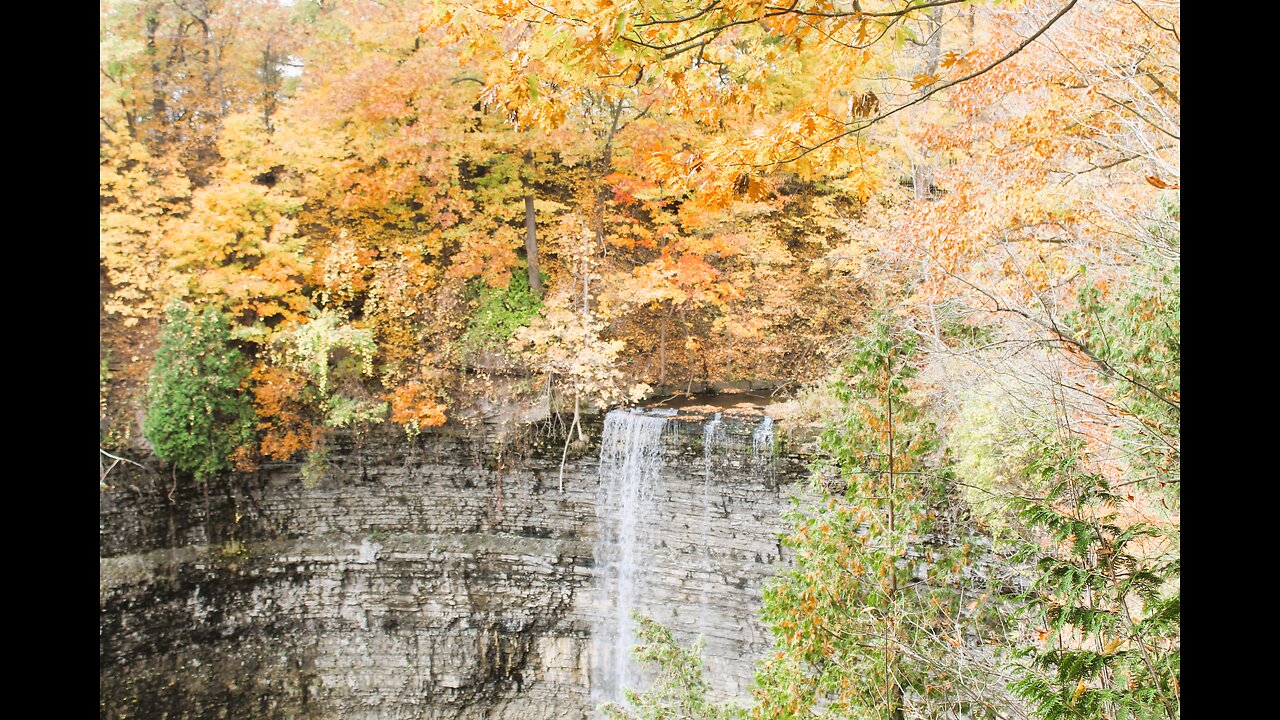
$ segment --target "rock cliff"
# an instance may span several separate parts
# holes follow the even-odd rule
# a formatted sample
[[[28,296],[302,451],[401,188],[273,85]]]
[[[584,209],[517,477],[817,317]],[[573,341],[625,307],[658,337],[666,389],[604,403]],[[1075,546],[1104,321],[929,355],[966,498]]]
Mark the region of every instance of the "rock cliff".
[[[710,680],[719,696],[740,695],[769,640],[756,615],[762,583],[786,560],[777,541],[790,488],[803,473],[803,457],[774,451],[768,418],[756,410],[689,409],[662,415],[648,475],[630,503],[619,503],[617,457],[601,466],[601,441],[620,431],[598,418],[588,425],[590,442],[564,452],[563,441],[535,423],[505,434],[486,426],[435,429],[410,440],[394,433],[337,437],[329,450],[329,470],[314,487],[303,486],[300,464],[277,464],[198,487],[158,472],[117,467],[100,502],[100,693],[102,718],[500,718],[514,720],[592,717],[594,704],[619,692],[603,667],[616,660],[622,608],[652,615],[687,642],[705,636]],[[618,602],[621,545],[630,542],[632,599]]]

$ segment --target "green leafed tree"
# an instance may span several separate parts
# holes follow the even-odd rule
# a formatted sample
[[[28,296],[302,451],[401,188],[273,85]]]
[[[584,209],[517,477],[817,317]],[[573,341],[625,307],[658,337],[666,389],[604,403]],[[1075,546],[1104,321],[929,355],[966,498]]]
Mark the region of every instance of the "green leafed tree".
[[[248,370],[244,357],[231,344],[230,326],[225,316],[214,308],[199,311],[176,303],[168,311],[168,320],[161,330],[161,342],[151,374],[144,431],[159,458],[174,463],[178,470],[191,473],[197,481],[203,482],[231,467],[233,452],[253,441],[255,416],[248,397],[241,389]]]
[[[627,707],[608,702],[601,708],[611,720],[733,720],[744,717],[744,710],[734,704],[713,702],[710,698],[711,689],[706,680],[701,640],[688,649],[679,644],[670,630],[648,617],[636,615],[638,644],[634,650],[635,658],[657,670],[656,678],[646,691],[626,689]]]
[[[910,337],[882,321],[862,339],[833,391],[840,404],[821,440],[825,458],[814,473],[816,498],[792,513],[792,531],[784,540],[795,552],[795,565],[765,591],[764,617],[775,633],[777,651],[758,669],[754,718],[829,717],[899,719],[909,717],[992,717],[1002,688],[974,668],[992,664],[982,648],[988,640],[989,607],[966,571],[972,546],[958,538],[943,539],[936,512],[945,502],[949,472],[935,455],[936,435],[911,392],[916,349]]]
[[[1086,718],[1147,719],[1180,717],[1180,572],[1178,531],[1148,522],[1127,522],[1116,510],[1124,501],[1101,474],[1089,471],[1081,442],[1046,443],[1026,470],[1049,488],[1044,498],[1018,497],[1011,502],[1028,531],[1021,556],[1036,566],[1035,580],[1026,596],[1030,621],[1038,627],[1039,643],[1022,647],[1018,655],[1028,663],[1011,689],[1033,705],[1036,716],[1048,720],[1082,720]],[[1039,542],[1046,532],[1050,542]]]

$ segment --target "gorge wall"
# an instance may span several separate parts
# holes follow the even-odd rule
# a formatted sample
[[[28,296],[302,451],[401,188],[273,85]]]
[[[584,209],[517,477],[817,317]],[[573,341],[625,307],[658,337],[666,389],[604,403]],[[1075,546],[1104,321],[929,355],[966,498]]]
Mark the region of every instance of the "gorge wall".
[[[750,677],[752,662],[770,646],[757,612],[762,583],[786,561],[777,538],[790,489],[804,473],[801,455],[773,452],[768,417],[753,409],[689,410],[612,421],[658,424],[636,497],[619,505],[618,448],[601,453],[602,437],[617,439],[620,427],[606,431],[604,417],[588,423],[588,443],[564,451],[563,440],[534,423],[505,434],[487,426],[437,428],[408,440],[400,433],[336,438],[329,452],[330,470],[312,487],[303,486],[300,464],[279,464],[198,487],[152,471],[117,466],[100,501],[100,715],[104,718],[588,718],[599,700],[617,696],[616,648],[623,609],[630,606],[672,627],[683,642],[706,637],[709,677],[718,696],[740,695]],[[629,576],[633,600],[619,602],[618,581]],[[630,541],[631,571],[621,560]]]

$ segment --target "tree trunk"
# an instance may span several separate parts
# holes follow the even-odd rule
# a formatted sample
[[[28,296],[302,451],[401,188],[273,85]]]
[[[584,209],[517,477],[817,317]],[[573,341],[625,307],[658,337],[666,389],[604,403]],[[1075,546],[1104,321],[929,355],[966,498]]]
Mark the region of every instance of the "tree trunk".
[[[936,74],[940,60],[942,32],[943,28],[941,7],[930,8],[927,16],[933,30],[926,44],[927,52],[924,73],[931,76]],[[913,164],[913,194],[916,199],[923,199],[929,196],[933,178],[932,165],[921,153]],[[933,82],[923,88],[926,92],[932,88]]]
[[[152,120],[155,126],[162,128],[167,122],[167,110],[164,84],[159,55],[159,51],[156,40],[159,27],[159,18],[153,14],[146,18],[146,41],[147,53],[150,57],[150,61],[152,92],[151,104]]]
[[[536,222],[534,206],[534,197],[532,193],[524,195],[526,236],[525,242],[528,270],[529,286],[535,297],[541,299],[543,292],[536,240]]]
[[[537,299],[541,299],[543,295],[540,267],[536,239],[536,221],[533,190],[529,183],[528,175],[532,165],[532,150],[525,151],[524,158],[525,173],[521,178],[526,191],[524,196],[525,212],[525,224],[526,232],[525,243],[528,271],[528,278],[531,291]]]
[[[279,60],[271,43],[268,43],[262,53],[261,80],[263,84],[262,101],[262,110],[264,127],[269,134],[275,132],[272,119],[276,110],[281,77],[278,67]]]
[[[604,179],[612,170],[612,145],[615,135],[619,128],[619,122],[624,104],[620,101],[616,106],[611,106],[611,123],[606,135],[599,163],[600,170],[596,178],[594,231],[597,251],[607,253],[605,242],[604,211],[607,189]],[[583,307],[584,315],[589,313],[589,248],[584,248],[583,269]]]
[[[670,312],[663,317],[660,326],[659,349],[659,377],[658,379],[659,385],[665,385],[666,379],[666,339],[668,319]]]

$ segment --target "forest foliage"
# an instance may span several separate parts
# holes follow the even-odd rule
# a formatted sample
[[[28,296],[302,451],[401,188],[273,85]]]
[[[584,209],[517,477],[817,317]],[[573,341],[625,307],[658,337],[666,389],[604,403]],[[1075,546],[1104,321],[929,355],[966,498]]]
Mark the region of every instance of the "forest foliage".
[[[323,475],[325,438],[336,429],[395,423],[410,433],[475,414],[474,397],[518,392],[565,409],[639,399],[651,392],[750,378],[812,388],[828,409],[814,504],[797,508],[787,540],[799,562],[767,595],[778,654],[762,664],[754,706],[731,711],[712,703],[686,672],[675,675],[662,703],[700,707],[696,716],[791,717],[819,707],[851,717],[1177,717],[1179,713],[1180,263],[1180,4],[1174,0],[813,0],[777,5],[749,0],[553,0],[524,4],[500,0],[105,0],[100,3],[100,422],[103,451],[154,453],[197,479],[271,460],[308,458],[309,477]],[[657,628],[650,634],[649,657],[691,663]],[[983,553],[1012,576],[977,572]]]

